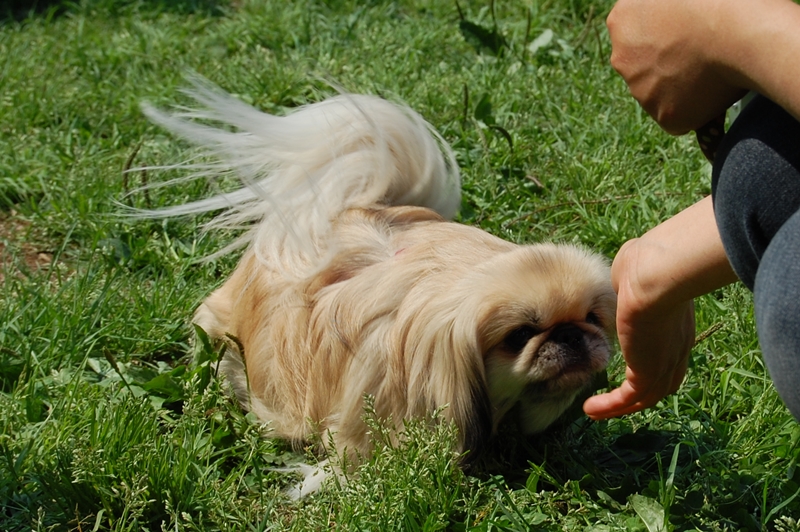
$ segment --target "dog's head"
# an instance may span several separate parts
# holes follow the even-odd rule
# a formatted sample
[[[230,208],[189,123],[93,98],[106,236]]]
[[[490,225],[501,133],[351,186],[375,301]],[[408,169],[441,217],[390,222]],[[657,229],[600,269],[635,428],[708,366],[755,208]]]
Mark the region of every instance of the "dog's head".
[[[519,249],[498,262],[493,290],[486,293],[486,301],[478,332],[495,427],[504,414],[519,403],[521,429],[527,433],[541,432],[560,416],[582,390],[591,382],[593,375],[605,369],[610,355],[609,337],[613,335],[615,315],[615,295],[611,285],[608,267],[603,259],[578,248],[566,246],[540,245]]]
[[[598,372],[606,367],[610,353],[609,338],[613,335],[616,298],[610,282],[609,267],[604,259],[577,247],[542,244],[523,247],[493,257],[459,280],[430,315],[420,314],[421,328],[438,331],[424,349],[437,352],[434,356],[424,357],[432,367],[426,395],[433,396],[433,406],[450,405],[450,414],[462,432],[464,450],[479,451],[505,414],[518,405],[521,427],[526,434],[544,430],[564,412]]]

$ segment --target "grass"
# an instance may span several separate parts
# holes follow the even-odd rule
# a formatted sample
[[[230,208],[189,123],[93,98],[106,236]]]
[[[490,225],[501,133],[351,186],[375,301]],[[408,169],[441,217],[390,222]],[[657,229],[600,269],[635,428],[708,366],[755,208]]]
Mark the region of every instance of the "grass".
[[[606,531],[617,530],[800,530],[800,480],[796,475],[800,428],[781,404],[763,368],[754,328],[751,295],[736,285],[697,300],[698,330],[712,332],[695,347],[689,374],[682,390],[646,412],[595,424],[580,416],[528,441],[504,426],[486,463],[465,473],[455,465],[452,427],[412,424],[399,444],[392,445],[373,418],[377,452],[351,479],[297,504],[281,494],[295,478],[276,469],[305,457],[280,442],[261,439],[258,424],[221,393],[211,368],[215,354],[199,343],[200,365],[191,366],[189,317],[199,301],[225,278],[236,258],[201,264],[195,260],[220,248],[228,235],[201,235],[199,219],[131,222],[117,216],[120,202],[156,208],[207,194],[203,184],[129,193],[141,184],[168,178],[124,169],[179,160],[187,148],[147,123],[138,108],[143,99],[164,106],[184,100],[178,91],[188,70],[197,72],[266,111],[277,112],[331,94],[330,81],[350,90],[400,98],[423,114],[453,144],[464,174],[462,220],[513,241],[581,242],[612,258],[620,245],[709,193],[709,169],[691,138],[668,138],[642,113],[608,64],[609,44],[603,23],[611,2],[590,0],[436,2],[431,0],[370,1],[85,0],[77,3],[40,1],[31,12],[23,1],[7,5],[0,20],[0,248],[3,280],[0,313],[0,530],[442,530],[465,531],[524,530]],[[610,383],[620,383],[624,373],[618,358],[610,368]]]

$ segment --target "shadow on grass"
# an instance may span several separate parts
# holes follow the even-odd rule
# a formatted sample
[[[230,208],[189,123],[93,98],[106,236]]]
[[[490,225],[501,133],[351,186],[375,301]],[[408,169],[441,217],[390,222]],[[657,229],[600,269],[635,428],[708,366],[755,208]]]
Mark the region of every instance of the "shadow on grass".
[[[578,482],[582,488],[594,492],[601,489],[623,504],[629,495],[640,492],[648,487],[651,481],[657,481],[664,475],[676,445],[682,439],[679,432],[643,429],[604,438],[592,426],[592,421],[585,420],[570,427],[555,427],[535,436],[525,437],[512,424],[502,425],[496,438],[492,454],[483,460],[480,467],[487,473],[503,475],[509,487],[517,489],[525,487],[532,464],[542,466],[549,480],[543,478],[541,487],[547,490],[547,485],[554,489],[561,488],[568,482]],[[680,448],[679,465],[688,464],[691,460],[689,449]]]

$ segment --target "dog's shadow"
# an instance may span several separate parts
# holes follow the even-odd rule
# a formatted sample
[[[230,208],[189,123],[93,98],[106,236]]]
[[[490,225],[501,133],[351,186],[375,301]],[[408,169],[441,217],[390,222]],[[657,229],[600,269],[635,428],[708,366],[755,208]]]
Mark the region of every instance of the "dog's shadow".
[[[597,423],[583,416],[579,406],[576,413],[566,416],[542,433],[531,436],[523,435],[512,419],[500,425],[488,452],[475,461],[468,473],[479,478],[501,477],[510,489],[563,490],[568,483],[577,483],[581,489],[593,495],[600,490],[624,506],[630,494],[646,492],[656,482],[663,481],[677,445],[681,440],[681,432],[659,431],[644,428],[629,432],[611,431],[605,422]],[[680,447],[678,465],[691,459],[689,448]]]

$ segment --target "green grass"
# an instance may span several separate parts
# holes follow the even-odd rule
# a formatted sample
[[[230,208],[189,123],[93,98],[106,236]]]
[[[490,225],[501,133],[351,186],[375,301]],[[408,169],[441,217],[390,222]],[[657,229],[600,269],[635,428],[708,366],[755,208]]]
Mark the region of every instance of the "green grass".
[[[393,446],[373,419],[377,453],[349,479],[297,504],[281,494],[296,478],[275,468],[308,457],[259,436],[259,425],[222,394],[210,368],[215,355],[200,345],[201,365],[189,367],[192,309],[231,272],[236,257],[203,264],[195,260],[220,248],[230,235],[201,235],[199,219],[133,222],[119,217],[119,202],[155,209],[209,193],[203,183],[133,192],[143,183],[169,178],[124,169],[179,160],[187,148],[146,122],[138,107],[143,99],[164,106],[185,100],[179,92],[186,72],[195,71],[266,111],[276,112],[332,94],[331,81],[351,91],[381,94],[404,100],[436,126],[455,149],[465,180],[461,219],[512,241],[581,242],[612,258],[619,246],[709,193],[709,169],[690,137],[669,138],[640,110],[608,63],[610,47],[603,23],[610,1],[565,0],[501,2],[459,1],[464,23],[454,3],[429,0],[347,1],[86,0],[80,3],[42,2],[30,14],[19,1],[3,9],[0,21],[0,236],[4,281],[0,295],[0,530],[524,530],[800,530],[800,481],[796,476],[800,428],[783,407],[765,373],[754,329],[751,297],[741,285],[727,288],[697,301],[698,331],[721,327],[695,347],[689,374],[681,391],[646,412],[595,424],[581,416],[529,441],[504,426],[487,462],[464,473],[452,453],[453,428],[412,424],[399,444]],[[623,379],[619,358],[609,370],[612,384]]]

